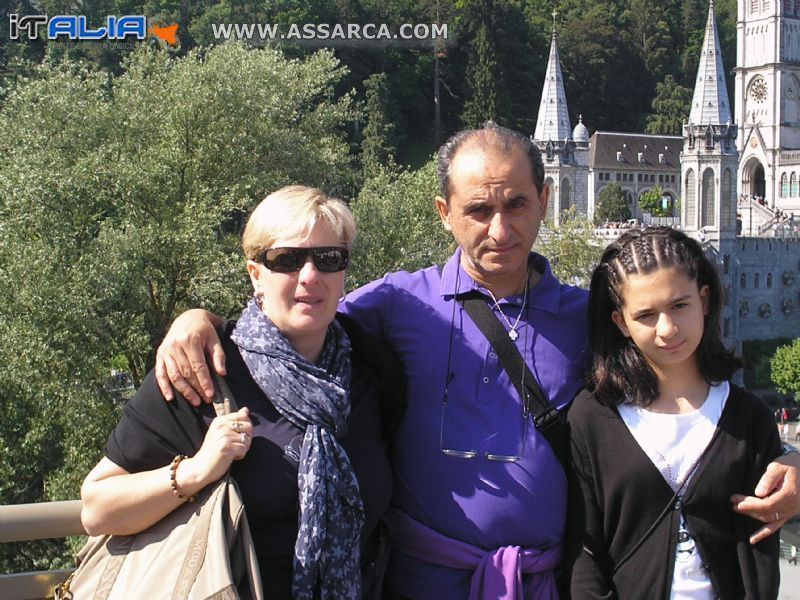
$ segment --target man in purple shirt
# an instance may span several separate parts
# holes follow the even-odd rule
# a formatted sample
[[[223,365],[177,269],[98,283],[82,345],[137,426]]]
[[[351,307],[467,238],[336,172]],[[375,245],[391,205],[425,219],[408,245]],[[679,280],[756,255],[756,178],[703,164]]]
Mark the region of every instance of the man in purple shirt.
[[[544,184],[544,170],[539,149],[525,136],[493,125],[483,129],[458,133],[439,150],[438,174],[442,195],[435,200],[443,224],[460,246],[445,266],[390,274],[349,294],[341,307],[366,330],[389,345],[399,357],[408,378],[408,408],[395,439],[393,457],[395,476],[394,509],[388,517],[394,547],[386,579],[390,596],[415,599],[514,598],[523,586],[527,597],[555,597],[553,570],[560,559],[566,512],[566,479],[552,448],[523,411],[521,399],[486,338],[463,309],[462,295],[475,289],[484,296],[552,404],[563,410],[579,390],[590,359],[586,345],[586,291],[556,281],[545,258],[531,251],[546,213],[549,190]],[[196,324],[198,315],[184,317],[159,351],[157,371],[164,396],[171,395],[168,376],[188,399],[199,402],[200,397],[191,387],[211,395],[204,351],[209,353],[218,371],[224,367],[212,327],[219,319],[205,313],[199,316],[205,329]],[[768,501],[750,500],[751,514],[769,523],[766,535],[798,509],[795,469],[774,465],[764,480],[765,493],[780,488]]]

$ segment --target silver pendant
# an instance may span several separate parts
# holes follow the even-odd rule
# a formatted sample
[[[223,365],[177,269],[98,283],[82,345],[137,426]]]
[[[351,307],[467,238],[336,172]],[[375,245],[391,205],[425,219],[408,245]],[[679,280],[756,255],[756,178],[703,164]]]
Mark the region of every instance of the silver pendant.
[[[517,340],[519,336],[518,332],[514,329],[511,329],[508,333],[509,338],[513,341]]]

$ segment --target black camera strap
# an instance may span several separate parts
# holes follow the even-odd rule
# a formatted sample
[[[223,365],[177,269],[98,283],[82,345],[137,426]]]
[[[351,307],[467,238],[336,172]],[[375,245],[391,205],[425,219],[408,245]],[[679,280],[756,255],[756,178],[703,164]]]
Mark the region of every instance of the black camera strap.
[[[500,363],[509,376],[523,403],[523,417],[527,418],[531,413],[536,428],[545,438],[562,466],[566,467],[566,435],[564,422],[559,412],[549,401],[535,377],[528,367],[518,349],[509,337],[508,333],[488,305],[486,297],[476,290],[458,296],[465,310],[487,339],[497,355]]]

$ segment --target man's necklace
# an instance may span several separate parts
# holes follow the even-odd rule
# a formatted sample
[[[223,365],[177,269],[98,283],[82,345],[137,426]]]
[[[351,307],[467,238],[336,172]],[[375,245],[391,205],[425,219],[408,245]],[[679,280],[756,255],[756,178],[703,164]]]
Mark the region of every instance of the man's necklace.
[[[488,287],[487,291],[494,302],[494,306],[498,309],[500,315],[509,328],[508,335],[511,340],[515,342],[520,335],[516,329],[519,324],[522,315],[527,305],[530,279],[530,273],[528,270],[526,281],[523,303],[519,313],[513,324],[511,322],[509,318],[505,315],[500,306],[498,301]]]

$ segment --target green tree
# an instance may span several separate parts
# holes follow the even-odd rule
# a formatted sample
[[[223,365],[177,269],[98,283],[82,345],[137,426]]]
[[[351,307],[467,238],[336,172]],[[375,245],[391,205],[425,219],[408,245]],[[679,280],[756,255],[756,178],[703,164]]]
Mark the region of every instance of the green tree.
[[[630,218],[631,214],[627,204],[623,190],[619,184],[611,183],[603,188],[598,197],[596,208],[594,214],[594,223],[599,225],[607,221],[624,221]]]
[[[348,287],[352,289],[381,277],[386,273],[399,270],[412,271],[446,261],[454,248],[453,237],[443,228],[434,204],[434,198],[438,194],[435,161],[431,160],[419,170],[402,170],[398,172],[383,169],[367,182],[352,206],[359,228],[351,266],[348,273]]]
[[[660,186],[656,186],[641,195],[638,202],[642,211],[646,212],[655,217],[668,216],[672,216],[672,209],[671,204],[665,207],[662,200],[664,193]]]
[[[565,18],[564,26],[558,38],[558,45],[561,56],[565,87],[571,114],[584,114],[584,120],[592,129],[616,131],[641,131],[643,118],[654,90],[654,83],[644,64],[641,54],[631,50],[632,43],[629,31],[619,25],[619,7],[613,4],[596,3],[586,10]]]
[[[395,125],[389,120],[387,75],[383,73],[371,75],[364,83],[366,94],[366,115],[367,123],[363,130],[362,151],[362,167],[365,173],[369,173],[382,166],[388,166],[393,163],[395,151],[393,142]]]
[[[80,481],[99,456],[105,436],[119,415],[105,384],[111,365],[124,361],[138,383],[154,362],[153,350],[178,312],[195,304],[229,314],[247,298],[247,282],[238,239],[246,212],[268,192],[288,183],[303,182],[333,189],[350,187],[352,168],[342,128],[354,115],[350,94],[334,99],[333,88],[344,74],[335,57],[324,51],[302,60],[287,60],[276,50],[249,51],[238,45],[224,45],[178,58],[142,45],[124,65],[124,73],[114,78],[73,62],[40,66],[34,79],[16,86],[0,111],[0,309],[0,359],[5,367],[0,374],[0,504],[76,497]],[[0,550],[0,571],[38,568],[51,554],[6,544]]]
[[[466,87],[467,99],[465,103],[461,118],[463,126],[469,128],[479,128],[488,120],[494,120],[497,116],[496,98],[497,80],[497,63],[493,41],[488,34],[486,24],[481,24],[472,43],[472,48],[466,74]]]
[[[800,395],[800,338],[796,338],[792,343],[779,347],[775,352],[770,361],[771,371],[771,378],[777,389],[783,393],[794,393],[796,398]]]
[[[575,206],[572,206],[561,212],[559,227],[554,229],[545,229],[541,231],[535,246],[536,251],[548,257],[553,273],[559,280],[583,287],[587,287],[594,269],[597,263],[602,247],[593,232],[593,224],[582,214],[576,211]]]
[[[656,85],[656,96],[652,102],[652,111],[647,117],[646,132],[650,134],[663,135],[681,135],[683,123],[688,120],[692,97],[692,90],[678,84],[672,75],[666,75],[664,81]]]
[[[655,81],[662,79],[666,73],[673,71],[678,61],[678,57],[672,39],[669,21],[668,9],[665,3],[657,3],[650,0],[630,0],[628,7],[625,11],[624,16],[629,25],[632,40],[635,47],[642,57],[645,68],[650,78]]]

